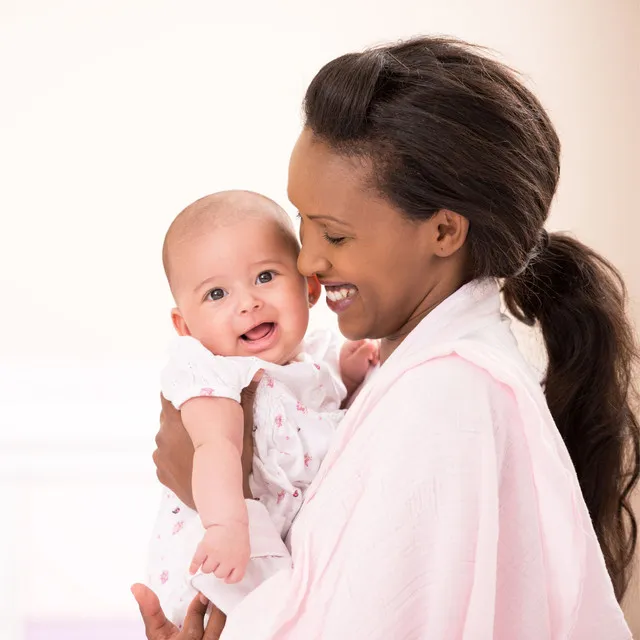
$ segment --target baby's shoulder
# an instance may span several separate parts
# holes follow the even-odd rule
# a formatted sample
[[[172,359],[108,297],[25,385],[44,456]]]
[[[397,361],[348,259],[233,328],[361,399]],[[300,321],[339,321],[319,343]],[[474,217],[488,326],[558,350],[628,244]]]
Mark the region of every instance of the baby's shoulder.
[[[321,361],[335,357],[339,354],[340,347],[344,343],[344,339],[335,332],[327,329],[315,329],[306,334],[301,346],[301,354],[309,357],[315,360]]]
[[[213,355],[202,343],[192,336],[175,336],[170,342],[168,346],[168,352],[169,358],[181,358],[187,356],[206,358]]]

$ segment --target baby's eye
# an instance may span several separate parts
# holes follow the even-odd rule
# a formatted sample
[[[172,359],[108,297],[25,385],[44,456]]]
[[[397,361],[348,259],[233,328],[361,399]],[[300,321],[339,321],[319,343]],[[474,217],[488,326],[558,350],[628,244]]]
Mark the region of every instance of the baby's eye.
[[[259,274],[256,280],[256,284],[264,284],[272,281],[275,274],[271,271],[266,271]]]
[[[207,300],[217,301],[228,295],[226,291],[220,288],[215,288],[208,292],[206,296]]]

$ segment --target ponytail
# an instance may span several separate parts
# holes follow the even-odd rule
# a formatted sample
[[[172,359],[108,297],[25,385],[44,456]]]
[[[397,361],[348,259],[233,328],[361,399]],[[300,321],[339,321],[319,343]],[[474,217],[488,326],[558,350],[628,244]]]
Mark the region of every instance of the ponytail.
[[[638,355],[633,329],[625,313],[625,287],[618,271],[602,257],[578,241],[564,235],[551,234],[547,243],[520,274],[505,280],[503,292],[508,309],[515,317],[529,325],[539,324],[548,354],[548,367],[544,382],[545,393],[551,413],[569,451],[614,587],[617,599],[621,601],[628,586],[637,538],[637,524],[628,500],[640,474],[640,436],[638,420],[633,411],[635,399],[633,377]]]

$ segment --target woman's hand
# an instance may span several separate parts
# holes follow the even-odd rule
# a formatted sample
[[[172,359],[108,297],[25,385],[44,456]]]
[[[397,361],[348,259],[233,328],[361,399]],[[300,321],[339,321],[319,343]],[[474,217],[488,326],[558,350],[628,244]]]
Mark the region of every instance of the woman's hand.
[[[161,394],[161,402],[160,427],[155,439],[157,449],[153,452],[153,460],[156,467],[156,473],[159,481],[176,494],[181,501],[188,506],[195,509],[191,485],[194,450],[192,442],[183,424],[180,412],[167,400]]]
[[[188,609],[182,628],[178,628],[168,620],[162,610],[156,594],[147,587],[141,584],[134,584],[131,590],[138,604],[145,627],[146,640],[218,640],[222,633],[226,620],[224,614],[214,607],[206,627],[204,629],[204,619],[208,602],[204,596],[199,595],[193,600]]]
[[[162,409],[160,416],[160,427],[155,439],[157,447],[153,454],[153,459],[159,481],[176,494],[181,501],[195,510],[191,484],[194,448],[190,438],[182,422],[180,412],[173,407],[171,403],[161,396]],[[244,497],[252,498],[248,482],[251,471],[253,452],[253,405],[257,383],[254,382],[242,392],[241,400],[244,416],[244,433],[242,459]]]

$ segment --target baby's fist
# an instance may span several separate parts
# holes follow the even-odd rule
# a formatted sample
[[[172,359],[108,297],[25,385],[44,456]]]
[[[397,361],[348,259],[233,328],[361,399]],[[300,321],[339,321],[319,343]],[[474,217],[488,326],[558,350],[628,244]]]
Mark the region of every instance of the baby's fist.
[[[379,341],[364,339],[357,341],[348,341],[342,346],[340,354],[340,369],[343,381],[347,389],[348,394],[351,395],[363,382],[370,367],[378,364],[379,360]]]
[[[232,524],[213,525],[207,528],[202,540],[197,548],[190,566],[190,573],[195,574],[200,568],[204,574],[213,572],[215,576],[230,584],[240,582],[244,576],[246,568],[250,558],[250,546],[248,525],[244,523],[230,523]]]

